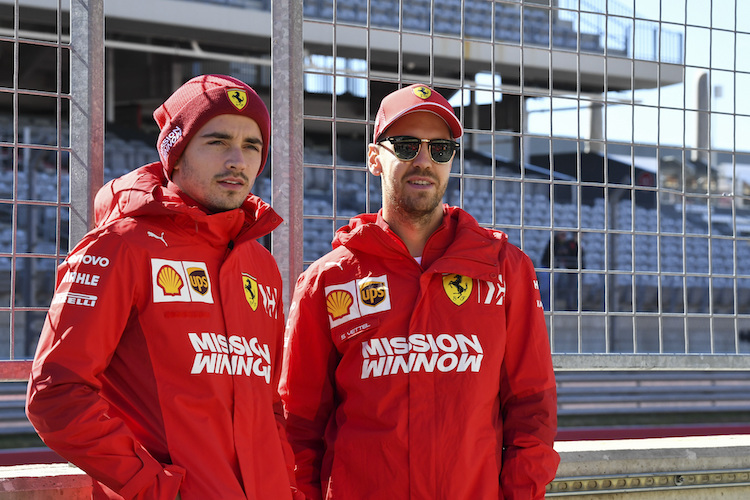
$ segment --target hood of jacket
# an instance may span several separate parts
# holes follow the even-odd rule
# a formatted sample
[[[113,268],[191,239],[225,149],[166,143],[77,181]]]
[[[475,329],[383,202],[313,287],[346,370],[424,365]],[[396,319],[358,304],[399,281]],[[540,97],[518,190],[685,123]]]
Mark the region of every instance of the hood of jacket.
[[[166,177],[161,162],[155,162],[143,166],[120,177],[110,181],[99,190],[95,198],[94,207],[96,228],[102,227],[115,221],[130,217],[149,216],[167,216],[179,219],[191,218],[197,227],[204,222],[208,223],[212,219],[216,220],[218,214],[208,214],[198,207],[189,205],[178,192],[175,187]],[[240,236],[244,239],[256,239],[268,234],[282,222],[281,217],[265,202],[251,193],[240,208],[221,213],[228,214],[235,211],[244,214],[243,218],[238,218],[237,227],[231,230],[233,238]],[[216,226],[213,221],[210,226]]]
[[[427,269],[436,259],[441,258],[441,264],[451,265],[445,260],[458,259],[486,265],[493,269],[497,269],[498,253],[507,241],[507,235],[502,232],[481,227],[469,213],[460,208],[443,204],[443,221],[436,231],[429,237],[422,256],[423,268]],[[332,245],[334,249],[343,246],[353,251],[376,255],[380,258],[403,258],[410,255],[403,242],[389,227],[382,217],[382,209],[378,213],[361,214],[351,219],[348,225],[342,227],[335,234]]]

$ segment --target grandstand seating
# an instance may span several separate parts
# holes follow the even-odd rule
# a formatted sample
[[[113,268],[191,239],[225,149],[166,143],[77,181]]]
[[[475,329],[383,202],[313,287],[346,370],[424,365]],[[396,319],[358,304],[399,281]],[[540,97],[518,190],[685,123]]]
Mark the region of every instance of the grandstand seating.
[[[583,253],[583,270],[575,272],[574,282],[579,282],[580,306],[583,311],[605,311],[605,300],[609,300],[609,310],[672,313],[750,313],[750,241],[733,239],[730,225],[707,226],[707,207],[689,209],[662,204],[657,208],[644,207],[625,199],[607,206],[601,197],[584,203],[550,203],[548,184],[522,183],[512,176],[506,180],[493,180],[490,167],[466,150],[464,168],[470,176],[460,183],[455,180],[446,194],[446,202],[456,205],[461,204],[484,225],[493,225],[506,231],[511,242],[520,247],[531,257],[542,279],[561,279],[562,270],[545,270],[541,257],[552,236],[552,227],[577,233]],[[0,157],[0,255],[0,274],[9,276],[14,238],[16,252],[42,254],[35,258],[34,268],[46,282],[55,265],[55,239],[58,210],[63,228],[67,223],[68,211],[55,206],[56,200],[67,201],[69,180],[65,173],[58,178],[53,163],[40,161],[34,156],[19,156],[18,171],[14,172],[10,154]],[[334,229],[346,224],[351,216],[367,210],[365,185],[368,175],[363,167],[307,146],[304,152],[306,179],[304,206],[304,261],[311,262],[330,250]],[[149,143],[124,139],[108,132],[105,139],[105,181],[146,163],[157,160],[156,148]],[[51,206],[28,208],[35,218],[35,233],[21,225],[14,236],[11,230],[11,202],[14,190],[25,195],[17,197],[50,202]],[[50,127],[45,123],[22,124],[32,145],[49,141]],[[271,185],[268,173],[256,181],[254,192],[266,200],[271,200]],[[370,178],[370,210],[379,207],[379,183]],[[12,137],[9,120],[0,117],[0,137]],[[335,173],[335,197],[333,191],[333,171],[315,166],[328,167],[334,163],[343,168]],[[26,165],[28,160],[35,165],[32,183]],[[62,241],[60,252],[67,252],[67,241]],[[54,154],[43,150],[33,150],[34,154]]]
[[[517,190],[495,194],[495,222],[500,227],[507,227],[511,241],[529,254],[536,265],[541,267],[540,258],[550,238],[550,219],[557,229],[566,229],[579,232],[581,248],[584,252],[583,306],[599,310],[604,291],[604,274],[595,272],[607,269],[635,274],[635,286],[642,303],[638,310],[656,310],[659,283],[658,272],[662,272],[663,311],[683,311],[683,297],[669,297],[666,291],[686,289],[690,312],[709,312],[708,275],[723,278],[713,280],[713,305],[716,310],[730,311],[734,309],[734,282],[735,266],[733,240],[720,234],[709,239],[705,227],[686,218],[683,238],[681,229],[683,222],[664,211],[660,217],[656,210],[631,205],[629,200],[619,202],[613,221],[614,227],[622,232],[607,238],[603,232],[607,215],[603,199],[595,200],[594,205],[581,205],[579,214],[577,205],[556,203],[550,207],[549,198],[542,194],[526,194],[522,201]],[[333,231],[330,220],[334,216],[332,192],[319,197],[307,196],[304,203],[304,215],[329,219],[309,225],[311,233],[305,233],[305,261],[313,260],[329,250]],[[157,159],[153,146],[107,135],[105,153],[105,180],[121,175],[134,167]],[[335,217],[345,222],[352,216],[366,210],[362,185],[352,181],[339,183]],[[464,196],[464,207],[483,224],[493,224],[493,201],[489,189]],[[57,181],[54,169],[35,172],[35,199],[53,202],[57,199]],[[54,223],[37,227],[46,233],[34,247],[36,252],[54,252]],[[0,225],[0,253],[11,253],[12,238],[7,217]],[[5,166],[0,172],[0,183],[6,191],[0,197],[11,198],[9,188],[13,183],[12,170]],[[264,177],[257,182],[253,191],[265,199],[270,199],[270,180]],[[737,263],[745,262],[750,255],[750,246],[741,240],[737,245]],[[623,279],[622,300],[631,301],[632,279]],[[21,166],[17,174],[18,190],[28,187],[27,173]],[[20,228],[17,235],[17,248],[25,248],[26,229]],[[460,194],[457,190],[445,197],[453,204],[460,202]],[[61,195],[67,196],[67,176],[62,176]],[[658,236],[656,220],[661,220],[662,231],[675,236]],[[47,208],[46,220],[55,221],[55,208]],[[748,280],[738,280],[738,288],[748,288]],[[10,266],[7,258],[0,262],[2,268]],[[746,296],[750,291],[741,290],[739,295]],[[67,211],[61,211],[61,217],[67,219]],[[306,160],[315,155],[306,151]]]
[[[464,0],[463,14],[461,4],[452,0],[415,0],[402,4],[397,0],[382,0],[371,3],[369,21],[372,27],[395,29],[401,27],[404,31],[427,32],[433,31],[437,34],[459,36],[463,33],[465,37],[489,40],[493,37],[492,22],[494,5],[495,13],[494,40],[520,44],[522,37],[525,44],[549,47],[550,43],[557,48],[577,50],[579,36],[570,21],[554,18],[550,24],[550,9],[507,3],[495,3],[484,0]],[[368,0],[335,1],[335,12],[333,0],[305,0],[303,13],[307,18],[331,20],[335,14],[337,22],[366,25],[368,18]],[[598,35],[580,34],[580,50],[599,52],[603,50]],[[549,36],[551,24],[553,36]]]

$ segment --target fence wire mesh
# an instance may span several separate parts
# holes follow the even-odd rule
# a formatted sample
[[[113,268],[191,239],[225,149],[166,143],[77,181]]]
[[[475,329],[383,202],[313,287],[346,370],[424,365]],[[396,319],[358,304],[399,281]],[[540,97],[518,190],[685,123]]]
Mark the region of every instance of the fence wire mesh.
[[[415,82],[428,83],[449,98],[466,129],[444,201],[467,208],[484,226],[501,229],[535,261],[557,369],[747,369],[750,351],[750,153],[743,139],[750,130],[750,101],[741,90],[750,84],[750,65],[740,55],[750,50],[750,4],[741,0],[687,0],[680,2],[633,0],[305,0],[301,7],[282,1],[182,1],[182,10],[198,17],[213,44],[205,50],[166,30],[160,41],[121,35],[115,22],[100,46],[85,49],[94,62],[85,109],[95,121],[78,121],[75,90],[82,83],[76,43],[97,26],[69,14],[80,2],[57,0],[0,0],[0,317],[0,358],[13,361],[30,358],[54,287],[56,265],[85,228],[98,173],[93,164],[103,162],[104,181],[121,169],[136,168],[148,154],[130,148],[126,162],[120,138],[107,136],[102,154],[88,146],[99,141],[96,119],[112,81],[96,63],[107,46],[108,65],[134,55],[168,65],[176,83],[200,71],[228,72],[258,86],[271,105],[274,122],[271,177],[257,182],[258,193],[278,206],[289,223],[279,231],[272,248],[284,271],[287,295],[296,273],[329,249],[333,232],[355,214],[380,208],[380,185],[365,169],[365,153],[379,101],[390,91]],[[249,28],[258,46],[241,50],[222,42],[221,26],[248,13],[271,26]],[[166,0],[153,0],[149,9],[167,9]],[[147,25],[150,10],[132,22]],[[114,5],[104,15],[121,16]]]

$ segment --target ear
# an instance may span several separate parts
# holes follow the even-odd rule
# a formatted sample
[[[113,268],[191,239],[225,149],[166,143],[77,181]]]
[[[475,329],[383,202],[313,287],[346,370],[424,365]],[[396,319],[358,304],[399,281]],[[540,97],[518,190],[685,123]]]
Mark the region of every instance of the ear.
[[[177,160],[175,162],[172,168],[172,173],[173,175],[175,171],[181,170],[184,156],[184,154],[181,154]]]
[[[376,144],[371,143],[368,145],[367,162],[368,170],[375,176],[380,176],[382,172],[382,167],[379,160],[379,150]]]

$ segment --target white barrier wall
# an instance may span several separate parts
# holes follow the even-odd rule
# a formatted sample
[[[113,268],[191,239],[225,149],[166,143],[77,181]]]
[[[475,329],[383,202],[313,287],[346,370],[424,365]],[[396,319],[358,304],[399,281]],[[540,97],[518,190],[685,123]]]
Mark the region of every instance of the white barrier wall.
[[[676,500],[741,499],[750,498],[750,436],[744,435],[599,441],[558,442],[556,447],[562,458],[555,481],[548,486],[547,498],[613,499],[626,498],[630,500]],[[59,498],[74,500],[91,498],[91,480],[77,468],[67,464],[0,466],[0,500],[36,500]]]

